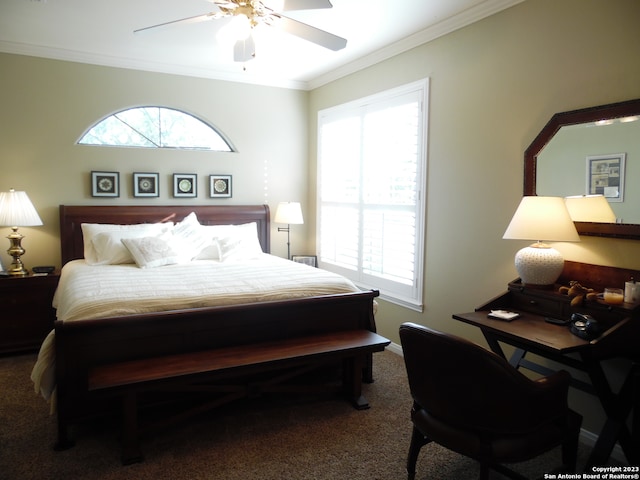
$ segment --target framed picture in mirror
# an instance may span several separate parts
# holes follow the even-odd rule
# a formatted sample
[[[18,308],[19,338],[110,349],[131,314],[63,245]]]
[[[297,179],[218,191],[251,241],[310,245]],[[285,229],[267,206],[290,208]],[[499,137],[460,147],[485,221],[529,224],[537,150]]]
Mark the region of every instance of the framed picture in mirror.
[[[610,202],[623,202],[624,193],[625,160],[626,154],[621,153],[617,154],[587,156],[587,176],[586,195],[603,195]]]

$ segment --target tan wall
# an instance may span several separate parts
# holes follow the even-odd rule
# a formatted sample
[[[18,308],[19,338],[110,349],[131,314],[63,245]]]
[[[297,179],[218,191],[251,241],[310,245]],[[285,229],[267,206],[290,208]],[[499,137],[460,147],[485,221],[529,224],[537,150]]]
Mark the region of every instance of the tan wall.
[[[307,170],[307,92],[87,65],[0,53],[0,192],[13,188],[27,192],[43,220],[45,226],[19,229],[26,237],[23,242],[26,267],[45,264],[60,265],[59,247],[58,204],[270,204],[273,215],[278,201],[299,200],[306,194]],[[84,131],[105,116],[123,109],[143,105],[161,105],[186,111],[209,121],[228,137],[238,149],[238,153],[228,153],[80,146],[75,144]],[[91,198],[90,175],[91,170],[120,171],[121,194],[119,199]],[[132,172],[160,172],[160,198],[146,199],[133,197]],[[192,199],[172,198],[172,173],[196,173],[198,177],[198,198]],[[210,199],[207,177],[211,174],[232,174],[233,197],[229,199]],[[286,234],[274,232],[272,244],[273,253],[286,256]],[[303,244],[304,226],[296,226],[292,231],[293,246]],[[5,266],[11,259],[6,253],[6,245],[1,254]]]
[[[398,343],[398,326],[406,320],[467,336],[485,345],[478,329],[451,320],[452,313],[469,311],[506,289],[506,283],[517,277],[512,256],[528,242],[508,241],[501,238],[523,193],[523,152],[554,113],[640,97],[640,31],[636,24],[640,14],[640,2],[632,0],[529,0],[489,18],[311,92],[309,122],[314,132],[319,110],[425,77],[430,77],[430,97],[425,269],[425,311],[421,314],[381,301],[377,321],[379,332]],[[556,244],[557,248],[570,260],[640,269],[640,241],[584,238],[579,244]],[[590,412],[584,426],[596,431],[601,411],[591,400],[577,396],[582,410]],[[316,136],[310,134],[310,173],[316,172]],[[309,203],[315,198],[315,191],[309,191]]]

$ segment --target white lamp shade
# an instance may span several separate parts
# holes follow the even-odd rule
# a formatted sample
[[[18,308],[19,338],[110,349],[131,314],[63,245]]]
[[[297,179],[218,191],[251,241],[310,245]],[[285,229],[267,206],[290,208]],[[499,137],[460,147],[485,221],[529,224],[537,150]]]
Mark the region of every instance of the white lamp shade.
[[[301,205],[299,202],[280,202],[277,208],[274,220],[275,223],[290,224],[304,224]]]
[[[8,192],[0,192],[0,225],[13,227],[26,226],[38,226],[43,225],[43,223],[25,191],[16,191],[12,189]]]
[[[602,195],[580,195],[578,196],[570,196],[565,198],[565,202],[570,215],[573,221],[578,222],[616,223],[616,216],[606,198]]]
[[[504,239],[513,239],[547,241],[565,241],[572,242],[581,241],[572,219],[562,197],[524,196],[503,236]]]
[[[537,240],[538,242],[517,252],[515,259],[515,266],[523,284],[543,286],[552,285],[560,275],[564,266],[564,259],[558,251],[540,241],[580,241],[579,236],[562,197],[527,196],[523,198],[503,236],[506,239]]]

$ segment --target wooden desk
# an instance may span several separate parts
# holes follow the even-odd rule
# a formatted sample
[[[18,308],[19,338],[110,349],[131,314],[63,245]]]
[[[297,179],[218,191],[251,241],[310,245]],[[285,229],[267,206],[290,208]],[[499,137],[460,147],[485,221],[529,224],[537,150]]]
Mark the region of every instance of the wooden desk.
[[[640,376],[640,320],[637,307],[625,306],[617,309],[598,305],[587,305],[574,310],[590,314],[604,325],[605,330],[596,340],[586,341],[572,334],[567,326],[558,326],[545,321],[545,315],[557,317],[559,311],[565,310],[566,299],[552,291],[529,291],[512,281],[507,292],[493,299],[473,312],[454,314],[453,318],[480,328],[491,350],[506,359],[501,343],[515,347],[514,354],[507,360],[516,368],[526,368],[546,376],[554,370],[525,358],[529,352],[584,372],[588,375],[590,383],[573,379],[572,386],[597,396],[606,414],[607,419],[588,460],[587,467],[606,464],[617,441],[620,445],[630,465],[640,465]],[[630,366],[623,385],[617,393],[613,392],[601,362],[611,358],[624,358],[629,360]],[[493,309],[513,310],[522,313],[521,317],[511,322],[488,318],[487,313]],[[627,428],[627,420],[633,411],[632,429]]]

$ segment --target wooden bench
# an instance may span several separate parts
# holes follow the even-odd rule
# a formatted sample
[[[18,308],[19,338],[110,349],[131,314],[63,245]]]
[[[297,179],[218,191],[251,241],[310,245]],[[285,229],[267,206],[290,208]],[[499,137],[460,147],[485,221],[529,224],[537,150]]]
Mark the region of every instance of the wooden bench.
[[[367,356],[374,352],[383,350],[391,341],[368,330],[352,330],[248,345],[244,345],[155,357],[98,366],[90,370],[88,380],[90,392],[101,390],[123,397],[122,463],[129,464],[143,460],[138,439],[142,430],[138,423],[138,396],[143,393],[167,391],[202,391],[222,393],[222,396],[188,411],[163,421],[161,426],[239,398],[256,395],[264,391],[282,391],[295,390],[294,386],[282,386],[283,382],[326,363],[342,360],[343,368],[342,389],[358,410],[370,407],[362,394],[362,378]],[[250,378],[248,383],[224,385],[219,383],[224,378]],[[253,375],[269,371],[282,371],[278,376],[265,378]]]

